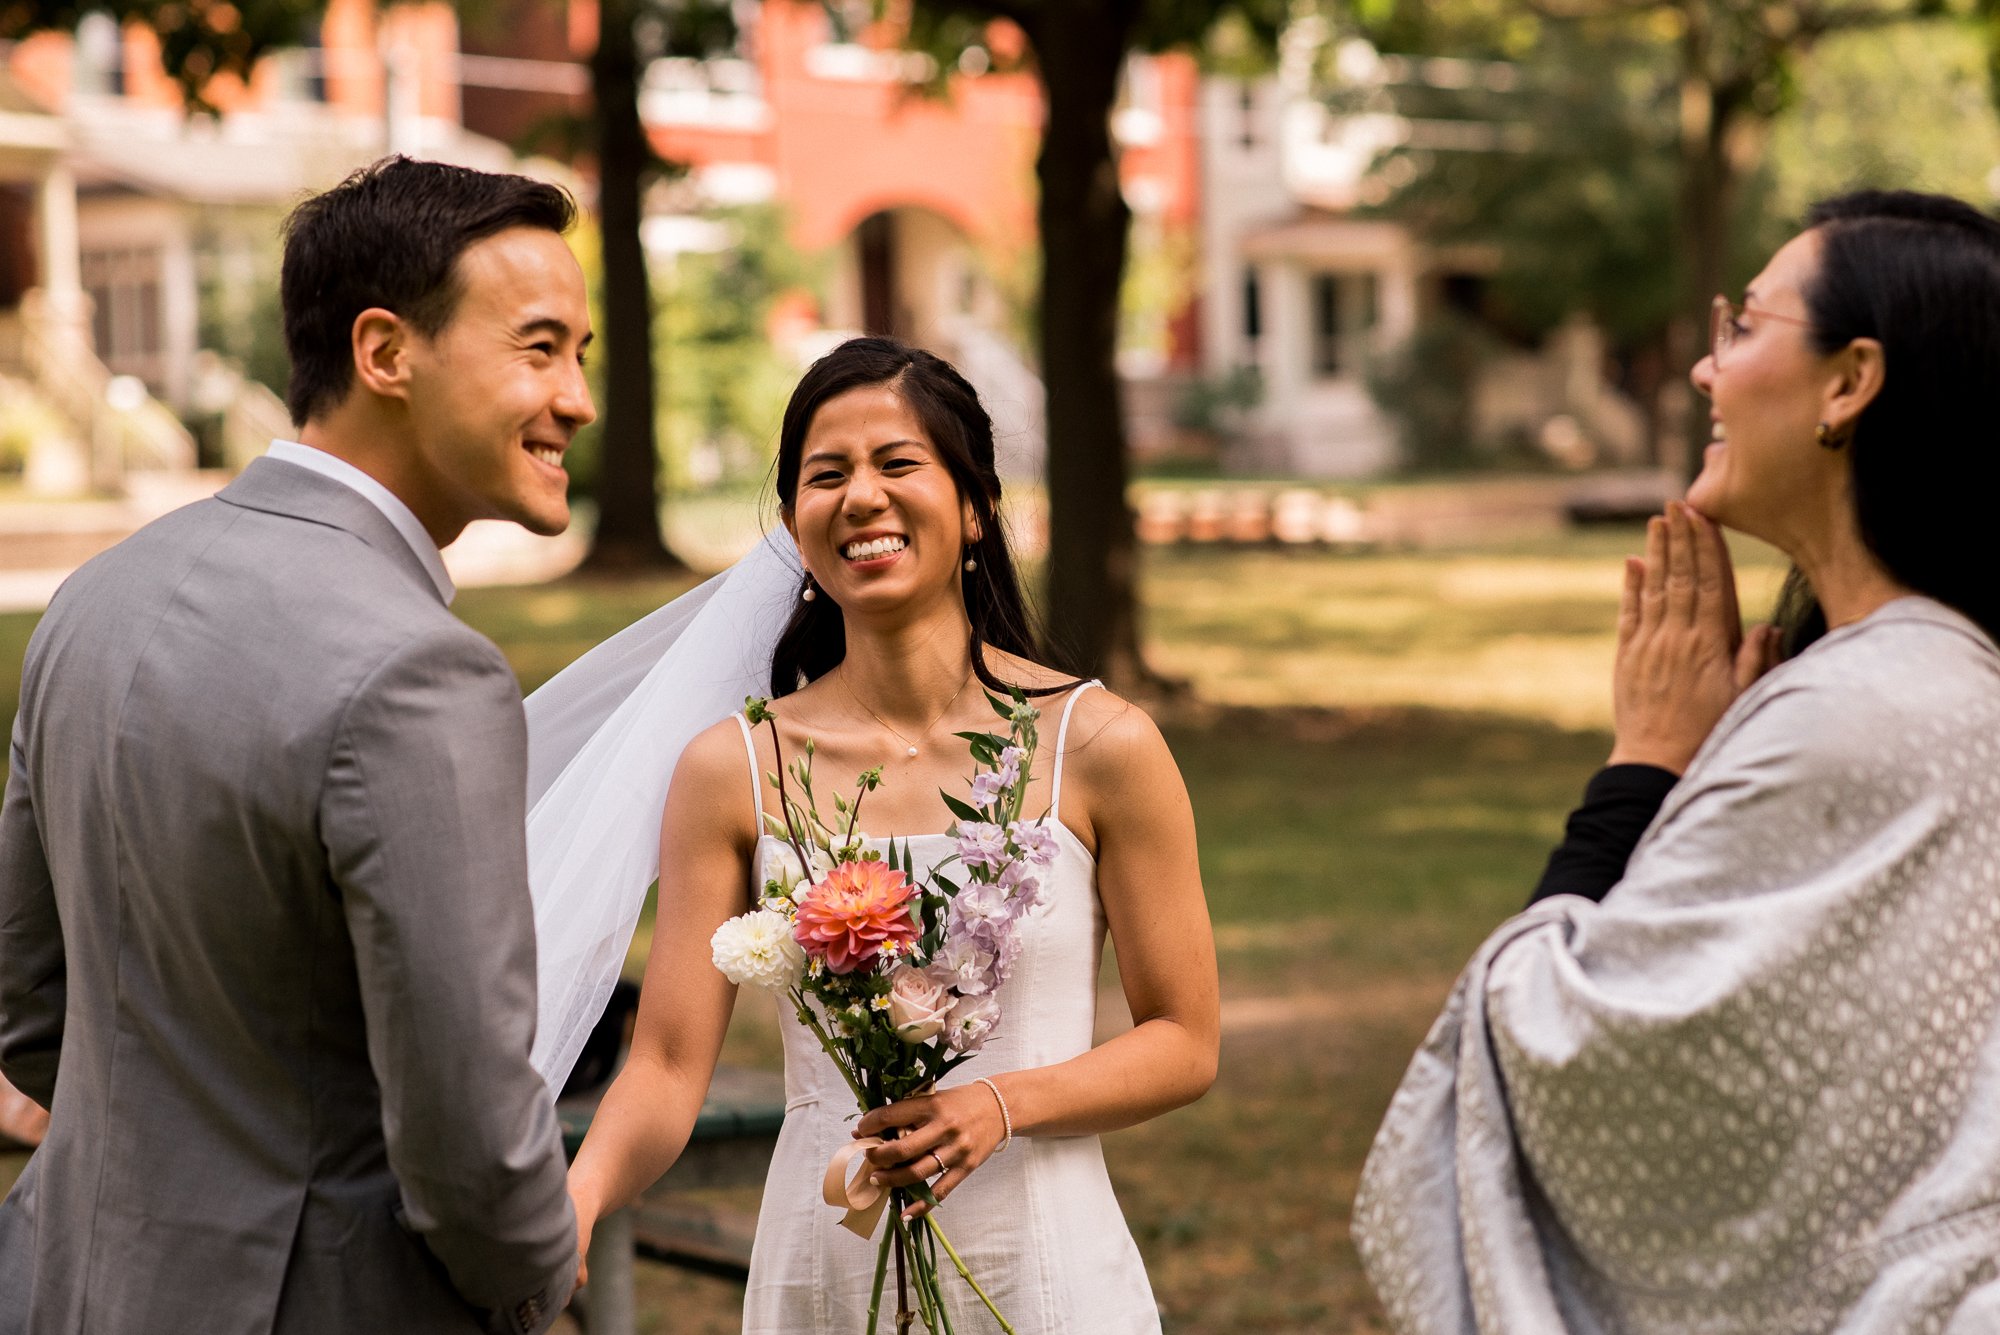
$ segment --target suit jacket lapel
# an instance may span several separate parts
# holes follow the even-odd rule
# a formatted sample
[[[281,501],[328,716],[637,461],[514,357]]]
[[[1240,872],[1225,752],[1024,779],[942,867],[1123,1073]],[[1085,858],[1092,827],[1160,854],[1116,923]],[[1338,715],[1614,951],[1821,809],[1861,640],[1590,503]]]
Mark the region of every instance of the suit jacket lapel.
[[[430,574],[402,534],[372,501],[339,481],[279,459],[261,457],[251,462],[237,479],[217,494],[217,499],[237,506],[335,527],[351,533],[389,558],[433,597],[443,601]]]

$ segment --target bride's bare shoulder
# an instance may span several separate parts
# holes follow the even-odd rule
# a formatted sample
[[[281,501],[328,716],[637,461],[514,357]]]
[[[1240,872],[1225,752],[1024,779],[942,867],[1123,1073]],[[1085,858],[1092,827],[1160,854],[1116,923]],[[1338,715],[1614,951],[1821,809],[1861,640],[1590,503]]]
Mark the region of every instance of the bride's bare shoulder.
[[[751,763],[739,718],[732,715],[698,733],[684,748],[674,774],[674,783],[710,784],[733,777],[740,783],[749,783]]]

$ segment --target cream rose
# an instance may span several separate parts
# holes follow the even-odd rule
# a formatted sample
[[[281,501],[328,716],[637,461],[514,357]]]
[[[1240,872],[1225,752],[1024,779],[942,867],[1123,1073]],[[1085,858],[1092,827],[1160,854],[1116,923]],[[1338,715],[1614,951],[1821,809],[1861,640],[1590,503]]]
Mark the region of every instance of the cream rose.
[[[921,971],[905,965],[892,976],[888,1010],[891,1022],[898,1037],[907,1044],[925,1043],[941,1033],[954,1001],[947,989]]]

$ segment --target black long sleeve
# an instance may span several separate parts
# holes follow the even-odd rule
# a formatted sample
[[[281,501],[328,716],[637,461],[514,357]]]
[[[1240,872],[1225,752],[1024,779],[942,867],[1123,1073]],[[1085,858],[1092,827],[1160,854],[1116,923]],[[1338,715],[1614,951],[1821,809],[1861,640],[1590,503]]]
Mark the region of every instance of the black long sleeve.
[[[1618,764],[1600,769],[1587,785],[1583,801],[1569,816],[1563,842],[1552,852],[1530,904],[1557,894],[1577,894],[1598,902],[1623,877],[1629,857],[1679,777],[1671,771],[1647,764]]]

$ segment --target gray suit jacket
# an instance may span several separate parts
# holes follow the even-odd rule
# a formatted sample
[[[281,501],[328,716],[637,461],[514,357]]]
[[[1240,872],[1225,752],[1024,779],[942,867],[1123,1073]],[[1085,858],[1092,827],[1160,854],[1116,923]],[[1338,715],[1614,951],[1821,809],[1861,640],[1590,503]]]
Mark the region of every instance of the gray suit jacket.
[[[517,687],[499,651],[447,611],[405,540],[370,502],[333,480],[276,460],[259,460],[219,496],[164,517],[78,571],[57,594],[28,651],[0,830],[0,1072],[53,1112],[48,1138],[0,1213],[0,1333],[535,1332],[554,1320],[574,1280],[575,1229],[551,1097],[528,1062],[536,1011],[534,939],[525,868],[525,734]]]

